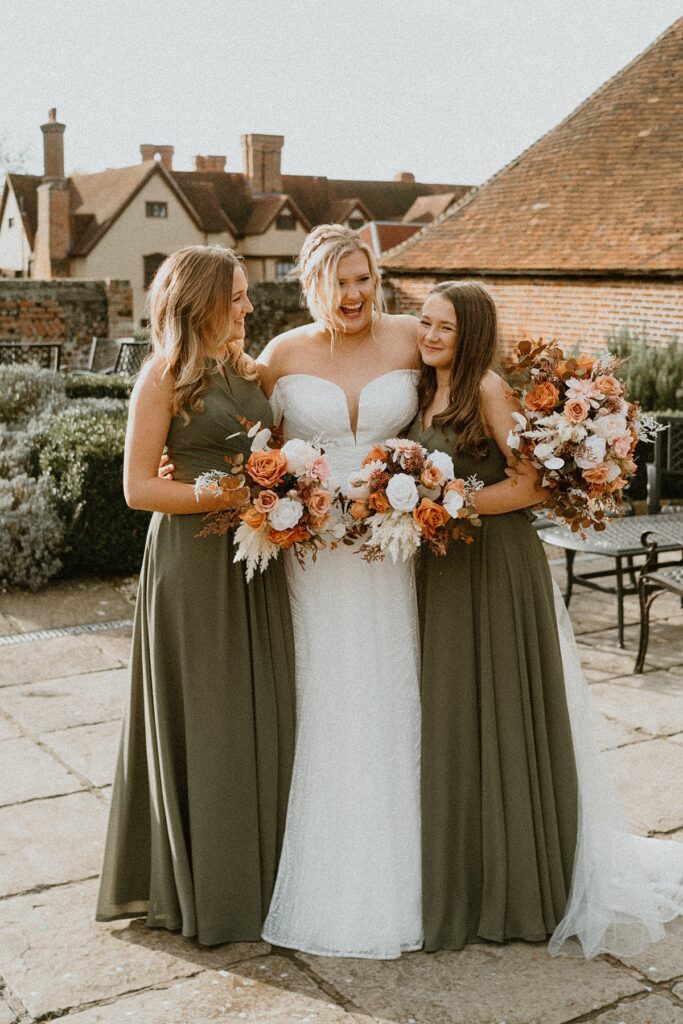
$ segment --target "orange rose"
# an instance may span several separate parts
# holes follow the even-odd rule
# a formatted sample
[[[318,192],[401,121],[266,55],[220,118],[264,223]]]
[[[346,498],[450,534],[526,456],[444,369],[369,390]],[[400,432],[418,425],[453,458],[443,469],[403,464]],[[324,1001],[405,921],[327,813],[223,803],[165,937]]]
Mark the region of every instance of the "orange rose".
[[[254,499],[254,508],[259,512],[267,514],[275,508],[279,502],[279,498],[275,492],[271,490],[264,490]]]
[[[384,493],[380,492],[376,492],[371,494],[368,500],[368,504],[375,512],[382,513],[387,511],[390,506],[388,499]]]
[[[627,481],[623,476],[619,476],[608,485],[608,489],[609,493],[622,489],[627,485]]]
[[[362,466],[364,466],[371,462],[376,461],[386,462],[388,460],[390,453],[386,448],[380,445],[374,445],[362,461]]]
[[[313,515],[309,515],[310,526],[314,532],[319,532],[323,531],[328,522],[329,516],[326,514],[319,517]]]
[[[367,518],[371,513],[365,502],[359,501],[352,502],[350,509],[350,513],[353,518],[358,521],[361,521]]]
[[[595,467],[583,470],[582,475],[587,482],[593,485],[601,485],[607,482],[608,476],[608,466],[604,463],[603,463]]]
[[[268,449],[253,452],[246,464],[246,470],[255,482],[267,488],[275,486],[286,473],[287,463],[287,458],[280,449]]]
[[[610,396],[618,396],[622,394],[622,384],[611,375],[602,375],[597,377],[594,382],[597,389],[603,394]]]
[[[316,489],[311,492],[306,502],[308,508],[312,516],[319,518],[326,516],[330,509],[332,504],[332,497],[330,493],[321,489]]]
[[[426,466],[422,473],[420,478],[423,485],[428,488],[431,489],[438,487],[442,482],[444,474],[436,466],[432,465],[430,466]]]
[[[306,528],[299,524],[289,529],[279,531],[274,529],[270,529],[268,536],[271,542],[285,549],[291,548],[295,543],[304,541],[310,538],[310,533]]]
[[[266,514],[258,510],[253,506],[251,506],[240,514],[240,518],[250,527],[255,530],[260,530],[266,521]]]
[[[524,404],[528,410],[549,412],[558,403],[559,393],[555,385],[549,381],[545,381],[538,384],[527,394],[524,400]]]
[[[576,361],[576,370],[582,370],[591,371],[596,359],[585,354],[580,354]]]
[[[439,505],[427,498],[423,498],[418,506],[414,509],[412,514],[415,521],[421,529],[425,537],[429,540],[433,538],[437,530],[448,522],[450,518],[448,513],[443,506]]]
[[[571,398],[565,404],[563,412],[567,419],[571,422],[576,423],[580,423],[588,416],[590,409],[589,403],[584,398]]]

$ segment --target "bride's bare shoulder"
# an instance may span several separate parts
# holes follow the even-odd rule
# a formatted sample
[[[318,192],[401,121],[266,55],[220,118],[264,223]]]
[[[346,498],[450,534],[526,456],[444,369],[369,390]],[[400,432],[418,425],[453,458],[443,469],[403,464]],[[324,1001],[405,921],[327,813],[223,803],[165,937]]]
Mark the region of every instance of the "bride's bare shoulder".
[[[266,393],[270,392],[279,378],[298,371],[306,360],[307,354],[323,340],[324,333],[319,324],[311,323],[296,327],[277,336],[270,341],[259,355],[257,361],[257,366],[260,378]]]
[[[418,319],[410,314],[383,314],[382,319],[386,338],[401,361],[408,368],[419,366],[419,358],[417,346]]]

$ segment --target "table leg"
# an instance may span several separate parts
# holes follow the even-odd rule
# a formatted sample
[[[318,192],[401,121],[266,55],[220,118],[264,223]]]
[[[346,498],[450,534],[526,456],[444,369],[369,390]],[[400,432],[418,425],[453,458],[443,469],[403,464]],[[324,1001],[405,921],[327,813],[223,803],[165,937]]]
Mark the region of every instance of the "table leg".
[[[573,569],[573,565],[576,552],[572,549],[565,549],[566,563],[566,587],[564,597],[565,604],[568,609],[573,587],[574,578]]]
[[[622,556],[616,556],[616,587],[618,606],[618,642],[620,648],[624,649],[624,608],[623,604],[624,598],[623,573]]]

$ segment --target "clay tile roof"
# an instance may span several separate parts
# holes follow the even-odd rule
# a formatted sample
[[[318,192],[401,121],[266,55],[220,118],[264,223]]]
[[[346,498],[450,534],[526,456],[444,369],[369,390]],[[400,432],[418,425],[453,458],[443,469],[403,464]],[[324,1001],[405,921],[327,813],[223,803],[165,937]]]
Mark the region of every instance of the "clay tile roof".
[[[232,226],[231,230],[238,235],[243,235],[254,205],[248,182],[243,174],[235,172],[225,172],[171,171],[170,175],[195,208],[202,219],[204,228],[207,232],[222,231],[226,230],[225,223],[220,221],[217,210],[221,212]],[[220,227],[208,226],[221,223]]]
[[[386,269],[416,273],[432,270],[449,273],[467,271],[577,273],[635,272],[672,274],[683,270],[683,133],[680,126],[683,107],[683,21],[681,17],[646,50],[586,100],[571,115],[436,222],[382,259]]]
[[[72,175],[69,180],[73,234],[71,247],[73,255],[85,255],[110,226],[129,200],[148,178],[156,165],[153,160],[128,167],[109,169],[97,173]]]
[[[406,222],[429,222],[443,214],[460,195],[452,192],[447,193],[419,196],[413,203],[402,219]]]
[[[419,195],[450,192],[458,199],[470,190],[470,186],[415,183],[411,182],[346,180],[302,175],[282,175],[283,191],[291,195],[312,224],[339,221],[332,215],[343,208],[340,203],[346,200],[361,203],[368,217],[379,220],[401,220]],[[349,211],[354,208],[350,204]]]
[[[364,241],[372,247],[378,256],[382,253],[398,245],[420,230],[421,225],[415,223],[371,221],[360,229],[360,234]]]
[[[372,220],[372,215],[365,205],[362,200],[357,197],[349,197],[351,198],[337,199],[333,200],[329,206],[329,215],[331,223],[343,223],[357,210],[368,220]]]
[[[33,175],[8,173],[6,177],[7,183],[11,186],[21,210],[24,227],[30,247],[33,247],[37,228],[37,189],[42,182],[42,177]]]

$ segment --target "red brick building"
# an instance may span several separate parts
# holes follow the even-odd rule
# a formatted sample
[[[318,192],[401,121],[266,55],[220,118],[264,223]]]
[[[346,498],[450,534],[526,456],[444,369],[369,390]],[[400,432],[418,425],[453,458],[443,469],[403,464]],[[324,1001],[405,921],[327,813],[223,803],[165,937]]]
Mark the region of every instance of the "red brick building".
[[[683,336],[683,17],[648,48],[586,100],[578,109],[480,187],[474,189],[420,232],[382,257],[386,287],[399,311],[415,311],[434,282],[453,278],[479,280],[487,287],[498,304],[503,342],[514,343],[526,334],[560,337],[568,342],[583,341],[592,349],[603,347],[606,334],[622,326],[645,331],[654,344]]]

